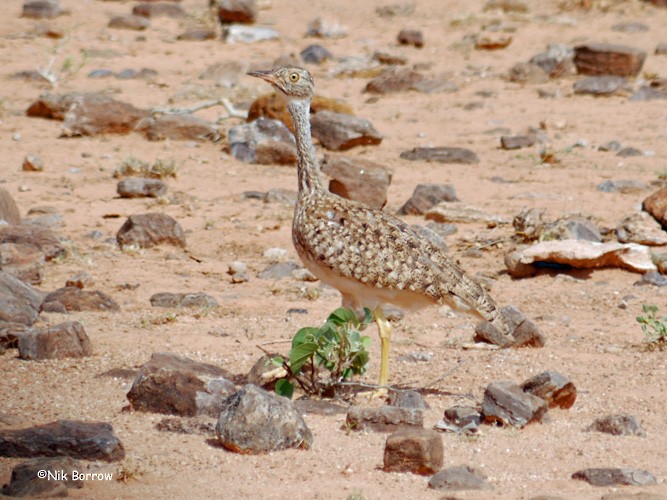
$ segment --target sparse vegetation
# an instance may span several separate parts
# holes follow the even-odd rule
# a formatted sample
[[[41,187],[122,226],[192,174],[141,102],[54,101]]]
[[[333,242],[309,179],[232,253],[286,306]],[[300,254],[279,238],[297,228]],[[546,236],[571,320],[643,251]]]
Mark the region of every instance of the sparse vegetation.
[[[636,321],[640,323],[647,344],[650,349],[658,348],[662,351],[667,343],[667,316],[660,318],[658,315],[658,306],[643,304],[643,309],[644,315],[637,316]]]
[[[137,176],[148,178],[163,179],[170,177],[176,178],[178,169],[177,162],[172,159],[166,160],[160,159],[156,159],[152,164],[132,156],[129,156],[123,160],[119,166],[114,170],[113,177],[118,178]]]
[[[295,389],[295,382],[308,394],[331,396],[335,393],[336,386],[342,381],[351,379],[355,375],[360,375],[366,371],[369,359],[367,348],[370,344],[370,337],[360,334],[374,319],[369,309],[364,309],[364,318],[359,320],[354,310],[346,308],[339,308],[332,312],[322,327],[306,327],[299,330],[294,337],[288,359],[278,356],[271,360],[277,366],[281,366],[288,372],[288,377],[280,380],[275,387],[276,393],[291,398]],[[321,366],[328,372],[327,376],[321,377],[317,370]]]

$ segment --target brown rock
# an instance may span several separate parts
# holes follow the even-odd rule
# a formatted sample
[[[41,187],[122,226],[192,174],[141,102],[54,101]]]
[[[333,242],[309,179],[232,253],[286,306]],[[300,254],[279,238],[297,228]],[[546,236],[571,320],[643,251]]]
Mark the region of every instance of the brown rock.
[[[88,291],[75,287],[67,286],[56,290],[46,295],[42,304],[42,310],[48,312],[53,312],[64,313],[74,311],[109,311],[116,312],[120,310],[120,306],[109,296],[103,292],[99,291]]]
[[[31,331],[31,327],[25,324],[13,322],[3,321],[0,320],[0,352],[7,349],[17,349],[19,336],[26,332]],[[6,414],[0,413],[0,428],[4,427],[8,428],[13,427],[12,422],[5,422],[2,417]]]
[[[633,415],[620,414],[615,415],[608,415],[597,419],[584,431],[595,431],[618,436],[634,436],[645,437],[646,433],[637,419]]]
[[[145,118],[136,124],[136,129],[144,134],[148,140],[156,141],[169,139],[173,140],[218,141],[221,136],[219,129],[216,125],[191,114],[170,114]]]
[[[346,418],[346,426],[353,430],[364,430],[368,429],[380,432],[392,432],[403,426],[419,427],[423,427],[423,410],[416,408],[404,408],[385,405],[377,408],[352,406],[348,412]]]
[[[667,186],[657,191],[645,199],[642,204],[642,208],[651,215],[660,223],[663,229],[667,230]]]
[[[167,192],[167,186],[165,182],[159,179],[154,179],[139,177],[129,177],[119,181],[117,185],[117,193],[122,198],[127,198],[150,197],[155,198],[165,196]]]
[[[121,461],[125,456],[124,447],[114,432],[111,424],[99,422],[87,422],[71,420],[60,420],[46,424],[17,430],[0,430],[0,456],[11,457],[47,457],[66,456],[88,460],[100,460],[108,462]]]
[[[414,89],[418,83],[425,79],[424,75],[408,68],[391,68],[384,71],[366,84],[365,91],[370,93],[383,94],[405,91]]]
[[[382,208],[387,202],[387,190],[391,181],[391,176],[383,166],[369,160],[357,159],[344,156],[325,155],[324,159],[321,164],[321,171],[330,177],[329,190],[333,193],[345,198],[361,202],[373,208]]]
[[[652,216],[645,212],[641,212],[629,216],[623,219],[620,224],[616,227],[615,232],[617,239],[622,243],[634,243],[651,246],[658,246],[667,245],[667,233],[662,229],[660,225]]]
[[[167,243],[182,248],[186,248],[185,234],[179,223],[167,214],[155,213],[146,213],[133,215],[129,217],[119,230],[116,236],[119,245],[123,248],[134,244],[140,248],[148,248]]]
[[[185,357],[169,353],[154,353],[149,362],[143,365],[127,396],[133,410],[185,416],[207,415],[213,417],[218,417],[224,399],[236,391],[234,384],[228,380],[232,377],[227,370],[217,366],[198,362]]]
[[[247,163],[265,164],[291,165],[296,163],[296,143],[293,135],[283,123],[277,120],[260,118],[253,122],[240,125],[232,128],[228,131],[229,149],[230,154],[236,159]]]
[[[258,14],[257,6],[255,0],[217,0],[217,6],[218,18],[221,24],[235,23],[252,24],[255,22]]]
[[[585,481],[594,486],[602,486],[625,485],[640,486],[653,485],[657,483],[656,479],[650,472],[643,470],[631,468],[590,468],[578,471],[572,474],[572,479],[577,479]]]
[[[440,203],[447,202],[452,202],[459,201],[456,195],[455,187],[450,184],[420,184],[415,187],[412,195],[408,201],[399,209],[398,213],[402,215],[423,215],[431,208]]]
[[[534,84],[545,83],[549,80],[549,76],[546,71],[536,64],[525,62],[515,64],[510,70],[508,77],[510,81],[514,82]]]
[[[488,0],[484,6],[483,11],[501,10],[507,13],[527,13],[529,10],[527,4],[519,0]]]
[[[521,385],[523,391],[529,393],[542,399],[547,403],[549,408],[559,407],[563,409],[568,409],[573,406],[577,396],[577,392],[575,386],[568,378],[557,372],[553,371],[546,371],[523,382]]]
[[[412,161],[421,161],[457,164],[474,164],[479,163],[479,159],[475,153],[465,148],[453,147],[417,147],[409,151],[405,151],[400,154],[400,158]]]
[[[475,48],[482,50],[496,50],[505,48],[511,44],[513,37],[505,33],[493,32],[486,32],[484,33],[480,33],[475,42]]]
[[[507,305],[500,310],[509,324],[514,340],[514,341],[509,340],[487,321],[482,321],[475,326],[475,341],[487,342],[504,347],[543,347],[546,343],[546,338],[533,322],[528,319],[519,309],[511,305]]]
[[[94,280],[87,272],[83,271],[75,274],[66,280],[65,285],[67,287],[75,287],[81,289],[88,288],[94,285]]]
[[[482,405],[482,412],[486,423],[495,423],[517,427],[522,427],[533,422],[539,422],[548,409],[547,403],[543,399],[525,392],[517,385],[511,382],[493,382],[486,388]]]
[[[37,155],[33,154],[25,155],[22,165],[22,170],[29,172],[42,172],[44,169],[43,160]]]
[[[150,302],[153,307],[160,307],[175,308],[179,307],[184,308],[208,308],[217,307],[217,302],[214,297],[203,292],[195,293],[178,293],[162,292],[154,294],[150,298]]]
[[[90,357],[93,352],[90,340],[81,323],[73,321],[59,324],[44,329],[34,330],[21,334],[18,339],[19,358],[33,360]]]
[[[521,135],[519,136],[501,136],[501,148],[507,150],[512,150],[519,149],[532,146],[535,144],[535,135]]]
[[[337,113],[329,111],[320,111],[311,117],[312,135],[326,148],[330,150],[341,151],[350,149],[357,146],[368,145],[377,145],[381,143],[383,137],[374,128],[368,120],[341,113]]]
[[[408,45],[420,48],[424,47],[424,37],[422,31],[413,29],[402,29],[397,36],[397,40],[400,45]]]
[[[9,191],[2,187],[0,187],[0,220],[4,221],[11,225],[19,225],[21,222],[21,217],[19,208]]]
[[[32,117],[39,117],[58,120],[64,120],[66,112],[73,104],[76,99],[86,99],[86,96],[92,96],[96,94],[77,93],[59,94],[44,93],[33,103],[29,107],[26,111],[26,115]]]
[[[218,35],[216,31],[212,29],[200,28],[196,28],[187,31],[177,36],[177,40],[186,41],[200,41],[215,40]]]
[[[441,437],[437,432],[429,429],[407,427],[398,430],[387,437],[384,453],[384,472],[409,472],[422,475],[431,475],[440,469],[443,465],[444,449]]]
[[[23,324],[30,326],[37,320],[42,302],[42,294],[36,289],[30,285],[12,276],[5,272],[0,272],[0,321]]]
[[[550,78],[559,78],[557,77],[572,75],[576,73],[576,68],[574,64],[574,50],[569,46],[562,44],[549,44],[546,51],[532,57],[529,62],[542,68],[548,74]]]
[[[614,75],[624,77],[633,77],[638,75],[643,65],[646,55],[645,51],[625,46],[602,43],[590,43],[575,47],[575,55],[574,62],[577,68],[578,73],[590,75]]]
[[[143,3],[133,6],[132,14],[139,16],[148,18],[161,17],[167,17],[176,18],[185,17],[186,13],[181,6],[171,3],[161,3],[157,2],[153,3]]]
[[[57,258],[65,253],[65,249],[60,240],[59,236],[52,230],[35,226],[0,226],[0,244],[7,243],[13,243],[31,246],[37,249],[43,253],[47,261]]]
[[[82,94],[74,97],[64,117],[63,132],[64,136],[92,136],[100,134],[126,134],[134,130],[137,123],[143,118],[149,116],[149,112],[137,108],[130,104],[118,101],[108,96],[97,94]]]
[[[108,24],[108,28],[121,29],[125,29],[137,31],[142,31],[146,29],[150,26],[150,21],[145,17],[131,14],[129,15],[121,15],[112,17]]]

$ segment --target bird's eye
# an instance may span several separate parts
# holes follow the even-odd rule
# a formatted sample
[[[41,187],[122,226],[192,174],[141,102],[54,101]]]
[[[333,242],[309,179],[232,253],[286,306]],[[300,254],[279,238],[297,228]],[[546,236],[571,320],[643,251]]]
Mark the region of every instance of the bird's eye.
[[[291,73],[289,76],[290,81],[294,83],[296,83],[299,79],[300,78],[298,74],[299,73]]]

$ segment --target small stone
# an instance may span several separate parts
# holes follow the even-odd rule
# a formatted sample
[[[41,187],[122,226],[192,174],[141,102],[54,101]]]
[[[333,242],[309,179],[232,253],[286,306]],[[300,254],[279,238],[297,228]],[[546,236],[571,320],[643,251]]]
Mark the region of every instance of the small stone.
[[[270,264],[261,271],[258,275],[259,279],[272,280],[279,280],[285,278],[291,277],[293,272],[301,267],[298,263],[291,261],[285,262],[278,262]]]
[[[138,31],[142,31],[146,29],[150,26],[150,21],[145,17],[131,14],[129,15],[123,15],[113,16],[108,23],[108,28],[119,29],[124,29]]]
[[[399,16],[402,17],[408,16],[414,13],[415,9],[414,3],[395,3],[397,4],[384,5],[380,7],[376,7],[375,11],[378,16],[382,18],[390,18]]]
[[[611,486],[620,485],[643,486],[652,485],[657,483],[656,479],[650,472],[643,470],[631,468],[590,468],[578,471],[572,474],[572,479],[577,479],[585,481],[594,486]]]
[[[644,85],[639,88],[635,94],[630,97],[630,101],[634,102],[641,101],[645,101],[662,100],[667,99],[667,79],[662,79],[658,80],[654,80],[648,85]]]
[[[165,196],[167,192],[167,186],[165,182],[159,179],[155,179],[136,177],[129,177],[119,181],[117,185],[117,193],[122,198],[127,198],[150,197],[155,198]]]
[[[630,157],[643,156],[643,152],[640,150],[636,148],[632,147],[626,147],[624,148],[623,148],[617,152],[616,156],[621,157]]]
[[[105,293],[97,290],[93,291],[83,290],[79,288],[71,286],[67,286],[56,290],[46,295],[42,304],[42,310],[48,312],[66,313],[74,311],[98,311],[115,312],[120,311],[120,307],[117,302]]]
[[[486,388],[482,405],[482,412],[486,423],[495,423],[517,427],[522,427],[533,422],[540,422],[548,408],[547,403],[542,399],[525,392],[517,385],[511,382],[493,382]]]
[[[615,234],[619,242],[624,243],[634,243],[651,246],[658,246],[667,245],[667,233],[662,229],[660,225],[652,216],[645,212],[641,212],[629,216],[623,219],[615,230]]]
[[[223,25],[222,36],[223,39],[226,43],[231,44],[239,43],[250,44],[270,40],[279,39],[281,34],[272,28],[248,26],[236,24]]]
[[[485,476],[472,467],[466,466],[452,467],[440,471],[431,477],[428,484],[429,488],[442,491],[488,490],[494,489],[487,481]]]
[[[359,159],[343,156],[325,155],[320,165],[321,172],[332,178],[329,183],[329,191],[344,198],[357,201],[371,207],[380,209],[386,204],[388,187],[391,181],[391,176],[385,167],[369,160]]]
[[[347,408],[338,404],[336,404],[326,400],[306,399],[301,399],[294,401],[294,407],[303,415],[308,414],[312,414],[326,416],[334,416],[346,414]]]
[[[202,28],[194,28],[196,29],[191,29],[178,35],[176,38],[181,41],[202,41],[215,40],[218,36],[216,31],[212,29]]]
[[[38,318],[42,302],[42,295],[37,289],[30,285],[5,272],[0,272],[0,321],[23,324],[29,326],[33,325]]]
[[[4,221],[11,225],[19,225],[21,222],[21,215],[18,206],[9,191],[2,187],[0,187],[0,221]]]
[[[641,192],[648,189],[648,185],[642,181],[636,180],[607,180],[600,183],[597,187],[598,190],[603,192],[612,193],[616,192],[625,194]]]
[[[454,202],[459,201],[454,185],[448,184],[418,184],[415,188],[411,197],[398,211],[399,215],[423,215],[431,208],[443,202]]]
[[[528,5],[520,0],[488,0],[484,6],[483,10],[484,12],[496,10],[500,10],[506,13],[528,13],[529,11]]]
[[[243,274],[247,273],[249,267],[244,262],[238,261],[232,261],[228,266],[228,274],[232,275]]]
[[[529,393],[542,399],[547,403],[549,408],[553,408],[558,407],[564,409],[568,409],[573,406],[577,396],[577,392],[573,383],[566,376],[554,371],[546,371],[523,382],[520,387],[525,392]]]
[[[391,54],[383,52],[375,52],[373,55],[373,60],[375,60],[382,64],[394,66],[407,64],[408,59],[402,56]]]
[[[291,448],[307,449],[311,447],[313,438],[312,434],[291,401],[286,398],[272,394],[256,386],[249,384],[223,401],[216,429],[217,438],[223,447],[233,452],[245,454],[259,454]]]
[[[161,17],[165,17],[176,18],[185,17],[186,13],[181,6],[173,3],[161,2],[151,2],[149,3],[141,3],[133,7],[132,14],[148,18]]]
[[[656,271],[650,271],[644,274],[643,274],[640,280],[634,283],[635,286],[655,286],[660,287],[667,286],[667,277],[663,276],[660,272]]]
[[[130,216],[118,231],[116,238],[122,249],[132,245],[142,248],[150,248],[164,243],[173,245],[182,248],[186,248],[185,234],[179,223],[167,214],[157,213],[144,213]]]
[[[622,414],[616,414],[614,415],[609,415],[596,419],[590,426],[585,429],[586,432],[595,431],[618,436],[634,436],[645,437],[646,433],[637,419],[634,415]]]
[[[663,229],[667,230],[667,187],[664,187],[652,194],[643,201],[642,205],[642,209],[647,212],[657,220],[661,225]]]
[[[431,361],[433,357],[433,353],[429,351],[411,351],[399,356],[399,361],[406,363],[427,363]],[[394,405],[397,406],[402,406],[400,405]]]
[[[536,139],[534,135],[522,135],[518,136],[501,136],[501,145],[502,149],[508,150],[512,150],[524,148],[532,146],[535,144],[535,139]]]
[[[548,74],[550,78],[557,78],[563,76],[573,75],[576,71],[574,64],[574,50],[569,46],[561,44],[549,44],[546,51],[532,57],[529,62],[540,67]]]
[[[429,409],[429,406],[422,396],[418,391],[410,390],[399,390],[390,392],[389,402],[390,406],[395,406],[405,408]]]
[[[232,377],[227,370],[217,366],[198,362],[188,358],[170,353],[154,353],[149,361],[142,366],[127,396],[132,410],[186,416],[206,415],[217,418],[222,407],[223,400],[235,392],[236,388],[228,379]]]
[[[296,190],[288,189],[277,188],[273,188],[268,191],[261,196],[262,201],[266,203],[280,203],[285,205],[294,206],[296,205],[297,197],[298,195]]]
[[[575,47],[575,56],[574,61],[579,74],[596,75],[614,75],[622,77],[637,76],[640,72],[646,57],[645,51],[625,46],[602,43],[590,43]]]
[[[150,302],[153,307],[176,308],[211,308],[219,306],[216,299],[210,295],[202,292],[196,293],[176,293],[163,292],[154,294],[150,298]]]
[[[258,13],[258,9],[255,0],[217,0],[217,9],[218,19],[221,24],[238,23],[249,24],[253,24],[256,20]]]
[[[592,76],[574,83],[574,94],[588,94],[596,96],[608,96],[624,92],[628,90],[629,86],[627,79],[619,76],[606,75],[602,76]]]
[[[424,36],[422,31],[413,29],[402,29],[397,36],[397,40],[400,45],[406,45],[413,46],[417,48],[423,48],[424,44]]]
[[[546,343],[546,337],[531,320],[527,319],[525,315],[517,308],[511,305],[502,308],[501,311],[510,327],[514,340],[512,341],[503,336],[493,325],[487,321],[482,321],[475,326],[475,336],[474,338],[476,342],[486,342],[503,347],[543,347]]]
[[[382,135],[377,132],[369,121],[365,119],[352,116],[347,114],[322,110],[311,117],[312,135],[326,148],[330,150],[339,151],[347,150],[357,146],[370,145],[379,145],[382,141]]]
[[[159,421],[155,426],[158,431],[165,432],[170,432],[179,434],[196,435],[203,435],[211,438],[215,437],[215,419],[202,415],[193,417],[166,417]]]
[[[33,1],[28,1],[23,4],[22,17],[36,19],[48,19],[57,17],[63,13],[59,5],[59,0],[31,0]]]
[[[611,29],[612,31],[625,33],[632,34],[641,33],[649,31],[649,27],[643,23],[633,22],[621,22],[623,23],[618,23],[612,26]]]
[[[89,460],[100,460],[108,462],[121,461],[125,456],[125,451],[123,445],[115,434],[111,424],[100,422],[87,422],[71,420],[60,420],[46,424],[17,430],[0,430],[0,456],[9,457],[50,457],[65,456]]]
[[[32,154],[28,154],[30,155],[25,156],[23,161],[22,168],[23,171],[34,172],[42,172],[44,169],[44,165],[42,159],[38,155]]]
[[[503,218],[490,214],[488,214],[474,207],[469,206],[459,202],[443,202],[433,207],[426,212],[425,219],[441,223],[457,223],[482,222],[493,225],[504,222]]]
[[[236,159],[246,163],[291,165],[296,163],[296,144],[293,134],[281,121],[264,118],[259,118],[250,123],[237,126],[230,129],[228,133],[230,153]]]
[[[440,435],[433,430],[407,427],[398,430],[387,437],[384,453],[384,472],[409,472],[421,475],[431,475],[443,466],[444,448]]]
[[[496,50],[505,48],[509,46],[513,40],[512,36],[506,33],[492,32],[483,32],[478,35],[475,42],[475,48],[479,50]]]
[[[455,164],[475,164],[479,163],[479,159],[475,153],[465,148],[455,147],[417,147],[409,151],[405,151],[400,154],[400,158],[412,161],[422,161]]]
[[[347,30],[337,19],[330,19],[316,18],[309,22],[308,25],[306,36],[325,38],[342,38],[347,36]]]
[[[510,70],[508,77],[510,81],[520,83],[526,83],[533,84],[546,83],[549,79],[549,75],[539,66],[535,64],[524,62],[515,64]]]
[[[221,133],[217,126],[213,123],[190,114],[168,114],[155,117],[151,117],[145,118],[138,122],[135,129],[144,134],[147,139],[152,141],[171,140],[196,141],[210,141],[217,142],[221,137]]]
[[[74,321],[59,324],[46,328],[23,333],[18,338],[19,358],[24,359],[35,360],[73,358],[91,356],[93,352],[90,340],[81,323]]]
[[[334,56],[326,48],[320,45],[316,44],[312,44],[307,47],[300,52],[300,56],[305,63],[318,64],[318,65],[332,58]]]
[[[359,431],[368,429],[379,432],[391,432],[396,431],[400,426],[423,427],[423,410],[415,408],[404,408],[385,405],[377,408],[355,406],[349,409],[346,418],[346,427],[352,430]]]
[[[474,434],[478,432],[478,426],[483,422],[483,417],[479,410],[475,408],[464,406],[454,406],[444,411],[444,418],[435,425],[435,430],[450,431],[459,434]]]
[[[263,256],[265,258],[272,262],[283,262],[288,258],[288,253],[286,249],[278,247],[274,247],[268,249],[264,251]]]
[[[425,79],[424,75],[408,68],[391,68],[384,71],[379,75],[367,83],[364,91],[375,94],[385,94],[411,90],[415,89],[416,85]]]
[[[293,279],[297,281],[308,282],[315,282],[320,279],[313,274],[308,269],[304,268],[299,268],[292,271],[291,275]]]
[[[667,55],[667,42],[661,42],[656,46],[655,51],[654,50],[655,55]]]
[[[600,231],[594,223],[589,220],[582,217],[570,217],[561,219],[549,224],[545,227],[541,237],[546,240],[579,240],[595,242],[602,242],[602,236]]]

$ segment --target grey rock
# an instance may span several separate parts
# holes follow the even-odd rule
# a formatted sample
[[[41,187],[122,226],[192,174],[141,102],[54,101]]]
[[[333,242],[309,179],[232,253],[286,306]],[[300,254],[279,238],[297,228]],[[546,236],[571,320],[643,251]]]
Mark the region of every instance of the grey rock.
[[[459,201],[454,185],[448,184],[420,184],[415,187],[412,195],[399,210],[398,213],[402,215],[422,215],[431,208],[440,203],[445,202],[452,202]]]
[[[574,61],[579,74],[596,75],[614,75],[622,77],[637,76],[641,70],[646,57],[646,51],[625,46],[602,43],[589,43],[575,47],[575,56]]]
[[[520,387],[525,392],[529,393],[542,399],[547,403],[549,408],[553,408],[558,407],[564,409],[569,409],[574,405],[577,395],[577,390],[573,383],[565,376],[555,371],[545,371],[523,382]]]
[[[656,46],[655,51],[654,50],[655,55],[667,55],[667,42],[661,42]]]
[[[658,246],[667,245],[667,233],[662,229],[660,225],[652,216],[645,212],[641,212],[624,218],[615,229],[615,233],[618,240],[622,243],[634,243],[651,246]]]
[[[526,62],[521,62],[514,65],[509,71],[508,77],[510,81],[520,83],[536,84],[549,82],[549,76],[547,72],[538,65]]]
[[[501,217],[486,213],[474,207],[458,202],[443,202],[433,207],[426,212],[425,217],[428,220],[440,223],[453,223],[460,222],[464,223],[473,222],[482,222],[490,224],[496,224],[506,222]]]
[[[404,17],[413,14],[415,10],[415,3],[394,3],[396,4],[383,5],[375,9],[376,14],[380,17],[383,18]]]
[[[655,286],[660,287],[667,286],[667,277],[663,276],[660,272],[656,271],[650,271],[644,274],[643,274],[640,280],[634,283],[635,286]]]
[[[578,217],[560,219],[547,225],[541,237],[547,240],[579,240],[595,242],[602,242],[602,236],[600,231],[594,223],[587,219]]]
[[[7,273],[15,277],[24,282],[34,285],[40,284],[42,280],[43,276],[45,257],[43,253],[34,246],[18,243],[0,243],[0,271]]]
[[[333,193],[345,198],[363,203],[373,208],[382,208],[386,204],[388,188],[392,177],[385,167],[369,160],[357,159],[344,156],[325,155],[320,167],[322,172],[330,177],[329,190]]]
[[[501,312],[508,322],[514,337],[514,342],[510,341],[505,337],[492,325],[487,321],[481,321],[475,327],[475,341],[480,342],[486,342],[504,347],[543,347],[546,343],[546,337],[531,320],[528,319],[519,309],[511,305],[502,308]]]
[[[637,419],[634,415],[622,414],[615,414],[598,418],[589,426],[584,431],[595,431],[618,436],[634,436],[645,437],[646,433]]]
[[[474,434],[478,432],[478,428],[484,418],[478,409],[466,406],[455,406],[445,410],[443,419],[437,423],[434,428],[438,430],[454,432],[458,434]]]
[[[221,24],[239,23],[248,24],[252,24],[256,21],[258,13],[258,8],[255,0],[217,0],[217,9],[218,19]]]
[[[613,140],[609,142],[598,147],[598,150],[603,151],[607,151],[616,152],[621,151],[622,147],[621,143],[615,140]],[[608,182],[610,181],[606,181],[604,182]]]
[[[507,150],[512,150],[524,148],[532,146],[535,144],[535,139],[536,139],[534,135],[520,135],[518,136],[501,136],[501,148]]]
[[[186,13],[180,5],[174,3],[162,2],[151,3],[141,3],[134,6],[132,10],[132,14],[148,18],[163,17],[178,18],[185,17]]]
[[[574,49],[566,45],[560,44],[549,44],[546,51],[537,55],[532,57],[529,62],[542,68],[546,74],[553,78],[570,75],[575,73],[576,69],[574,65]]]
[[[203,435],[211,438],[215,437],[215,428],[216,420],[211,417],[201,415],[193,417],[166,417],[159,421],[155,427],[158,431],[165,432],[170,432],[179,434],[196,435]]]
[[[300,52],[300,56],[305,63],[315,64],[319,65],[328,60],[333,58],[333,54],[328,50],[324,47],[318,44],[312,44],[307,47]]]
[[[262,194],[261,199],[266,203],[279,203],[291,206],[293,206],[296,204],[297,196],[297,191],[290,189],[274,188]]]
[[[122,198],[127,198],[150,197],[155,198],[166,195],[167,191],[167,186],[165,182],[159,179],[155,179],[136,177],[129,177],[119,181],[117,185],[117,194]]]
[[[138,122],[136,126],[136,130],[144,134],[147,139],[152,141],[171,140],[200,141],[218,141],[221,137],[221,133],[217,126],[213,123],[190,114],[168,114],[155,117],[147,117]]]
[[[649,27],[645,24],[637,22],[621,22],[623,23],[618,23],[612,26],[611,29],[612,31],[625,33],[632,34],[641,33],[649,31]]]
[[[269,40],[280,39],[280,34],[276,30],[265,27],[255,27],[236,24],[223,26],[222,37],[225,42],[230,44],[239,43],[250,44]]]
[[[39,155],[33,154],[29,154],[24,157],[22,165],[22,170],[29,172],[41,172],[44,170],[44,166],[43,161]]]
[[[9,430],[0,430],[0,456],[9,457],[50,457],[65,456],[89,460],[100,460],[108,462],[121,461],[125,456],[124,447],[114,432],[111,424],[102,422],[87,422],[71,420],[59,420],[46,424],[23,429]]]
[[[113,16],[108,23],[108,28],[120,29],[124,29],[138,31],[142,31],[146,29],[150,26],[150,22],[147,18],[140,16],[131,14],[129,15],[123,15]]]
[[[413,46],[421,49],[424,45],[424,36],[422,30],[408,29],[402,29],[397,36],[397,42],[401,45],[406,45]]]
[[[623,194],[640,192],[648,189],[648,185],[642,181],[636,180],[607,180],[600,183],[597,187],[598,190],[603,192],[612,193],[618,192]]]
[[[331,18],[323,18],[319,17],[310,21],[308,24],[306,36],[322,38],[342,38],[347,36],[347,30],[338,20]]]
[[[22,462],[13,468],[10,483],[3,486],[1,491],[2,495],[17,497],[46,497],[67,496],[67,488],[84,488],[84,480],[75,480],[71,477],[73,472],[84,473],[83,465],[79,461],[69,457],[41,457]],[[40,470],[51,474],[51,477],[40,477]],[[63,479],[53,479],[57,477]]]
[[[267,265],[263,270],[259,272],[258,276],[260,279],[275,280],[291,277],[293,272],[301,267],[298,263],[291,261],[285,262],[277,262]]]
[[[487,490],[493,489],[490,483],[488,483],[485,476],[470,466],[460,466],[458,467],[451,467],[440,471],[430,478],[428,485],[430,488],[441,491]]]
[[[629,89],[629,84],[626,78],[619,76],[606,75],[602,76],[592,76],[576,82],[574,84],[574,94],[587,94],[597,96],[607,96],[625,92]]]
[[[326,110],[322,110],[313,115],[311,119],[312,135],[327,149],[337,151],[347,150],[357,146],[370,145],[379,145],[382,141],[382,135],[377,132],[368,120],[343,113],[338,113]]]
[[[662,100],[667,99],[667,79],[663,79],[658,82],[653,82],[649,85],[643,85],[630,97],[630,101],[636,102],[639,101],[645,101]]]
[[[346,418],[346,426],[352,430],[359,431],[367,429],[380,432],[393,432],[402,426],[423,427],[423,410],[416,408],[404,408],[385,405],[377,408],[355,406],[349,409]]]
[[[154,353],[149,361],[141,367],[140,371],[127,395],[132,410],[187,416],[206,415],[217,418],[222,407],[222,401],[237,390],[230,380],[231,376],[227,370],[214,365],[197,362],[186,357],[168,353]]]
[[[427,403],[419,392],[412,390],[402,390],[398,391],[390,391],[390,398],[389,402],[390,406],[395,406],[405,408],[429,409],[429,407]]]
[[[30,326],[35,323],[38,317],[43,298],[41,293],[36,289],[30,285],[5,272],[0,272],[0,321],[10,322],[24,324]]]
[[[23,359],[35,360],[50,359],[75,358],[91,356],[93,352],[90,340],[82,324],[76,321],[72,321],[51,326],[47,328],[32,330],[19,335],[18,340],[19,357]]]
[[[632,468],[591,468],[578,471],[572,474],[572,479],[577,479],[585,481],[594,486],[609,486],[620,485],[643,486],[652,485],[657,483],[655,477],[648,471]]]
[[[660,223],[663,228],[667,230],[667,187],[664,187],[655,192],[645,199],[642,204],[643,210],[649,213],[654,219]]]
[[[230,153],[236,159],[246,163],[271,164],[296,164],[296,142],[292,133],[281,121],[264,118],[259,118],[252,122],[231,128],[228,133]]]
[[[301,399],[294,401],[294,407],[303,415],[308,414],[312,414],[326,416],[330,416],[343,415],[347,413],[347,408],[338,404],[326,400],[304,399]]]
[[[116,301],[104,292],[96,290],[92,291],[83,290],[77,287],[67,286],[49,293],[44,298],[42,305],[42,310],[46,312],[51,312],[66,313],[74,311],[100,311],[115,312],[120,311],[120,307]]]
[[[525,392],[517,385],[511,382],[495,382],[488,385],[483,396],[482,411],[486,423],[494,423],[518,427],[522,427],[533,422],[540,422],[548,409],[547,403],[543,399]]]
[[[617,152],[616,156],[623,157],[632,157],[643,156],[643,152],[640,150],[636,148],[632,147],[626,147],[624,148],[623,148]]]
[[[60,7],[58,0],[30,0],[32,1],[27,1],[23,4],[22,13],[22,17],[34,19],[49,19],[57,17],[65,12]]]
[[[387,437],[384,453],[384,472],[409,472],[421,475],[431,475],[442,467],[443,463],[444,451],[442,440],[439,434],[432,430],[415,427],[406,427],[398,430]]]
[[[217,307],[218,304],[215,298],[210,295],[203,292],[193,293],[176,293],[162,292],[154,294],[150,298],[150,302],[153,307],[178,308],[210,308]]]
[[[417,147],[409,151],[401,152],[400,158],[412,161],[421,161],[457,164],[475,164],[479,163],[479,159],[475,153],[468,149],[457,147]]]
[[[411,69],[394,67],[384,71],[379,75],[368,82],[365,88],[366,92],[377,94],[383,94],[413,90],[417,84],[425,79],[424,75]]]
[[[115,77],[120,80],[138,79],[153,80],[159,73],[155,70],[147,68],[143,68],[140,70],[131,69],[127,68],[115,74]]]
[[[266,453],[291,448],[309,449],[312,444],[313,436],[291,401],[286,398],[272,394],[256,386],[248,384],[223,402],[216,429],[218,440],[224,448],[237,453],[250,454]]]
[[[21,217],[19,208],[9,191],[3,187],[0,187],[0,221],[4,221],[11,225],[17,225],[21,223]]]
[[[133,245],[143,248],[150,248],[162,244],[170,244],[182,248],[186,247],[185,233],[179,223],[170,216],[166,214],[158,213],[135,214],[129,217],[117,232],[116,239],[119,245],[123,248]]]
[[[218,36],[216,31],[212,29],[204,28],[195,28],[186,31],[178,35],[176,38],[181,41],[202,41],[215,40]]]

